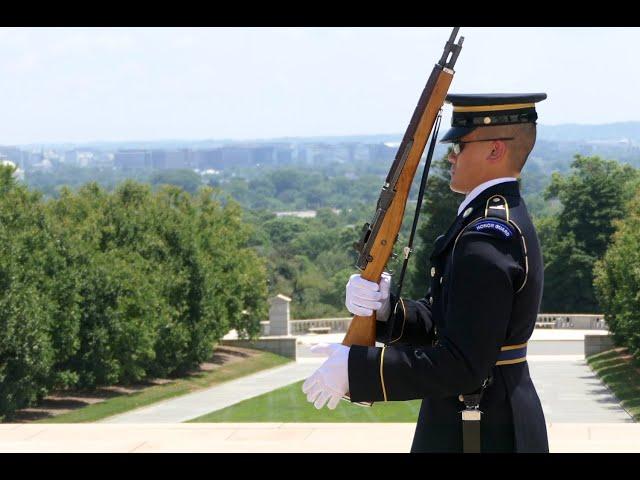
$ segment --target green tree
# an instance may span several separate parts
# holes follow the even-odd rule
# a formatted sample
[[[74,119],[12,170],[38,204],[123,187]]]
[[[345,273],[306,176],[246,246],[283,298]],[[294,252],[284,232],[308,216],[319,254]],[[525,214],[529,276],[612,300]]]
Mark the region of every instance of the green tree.
[[[640,205],[640,190],[636,185],[635,197],[627,204],[625,217],[615,222],[616,231],[613,235],[612,240],[603,258],[596,262],[594,283],[600,304],[604,312],[607,324],[617,344],[628,347],[629,351],[633,354],[636,360],[640,360]]]
[[[51,335],[52,324],[51,320],[56,308],[49,294],[54,289],[46,272],[47,260],[56,253],[45,231],[46,226],[39,194],[31,192],[14,180],[14,167],[0,166],[0,418],[11,417],[14,410],[28,405],[42,398],[54,380],[53,368],[55,360],[55,353]]]
[[[201,176],[191,170],[181,169],[176,170],[164,170],[155,172],[150,179],[152,185],[160,185],[164,184],[177,186],[194,195],[203,182],[202,182]]]
[[[93,255],[86,265],[86,272],[81,290],[82,297],[81,348],[77,356],[70,361],[79,375],[79,384],[84,387],[121,382],[136,382],[146,377],[155,357],[154,347],[163,318],[159,306],[158,290],[153,287],[153,275],[149,275],[151,268],[138,255],[115,249]]]
[[[614,230],[614,221],[625,216],[624,205],[630,193],[626,183],[638,177],[633,167],[597,157],[583,157],[576,154],[570,175],[553,174],[551,183],[545,193],[545,200],[557,199],[562,203],[562,209],[553,224],[555,228],[541,237],[545,268],[545,282],[542,309],[548,312],[592,312],[600,309],[593,287],[593,269],[596,261],[603,256]]]
[[[110,193],[96,183],[87,184],[74,191],[64,186],[57,192],[59,198],[44,202],[41,194],[15,182],[13,168],[0,167],[0,323],[0,418],[9,418],[15,410],[37,402],[52,388],[89,387],[105,384],[136,382],[150,376],[164,376],[187,371],[210,357],[214,346],[232,327],[242,336],[255,337],[259,332],[259,321],[266,317],[267,276],[264,262],[251,243],[256,234],[244,219],[241,206],[218,190],[202,187],[194,197],[178,186],[163,186],[154,193],[149,186],[127,180]]]
[[[261,261],[247,245],[249,233],[236,202],[214,200],[214,189],[202,189],[195,198],[177,186],[165,186],[155,193],[147,186],[125,181],[110,195],[95,184],[88,185],[75,194],[65,192],[52,210],[56,224],[61,226],[71,240],[77,273],[81,278],[82,319],[80,331],[80,353],[68,363],[79,375],[79,383],[86,386],[123,381],[136,381],[150,375],[163,376],[188,370],[209,357],[215,343],[231,328],[236,328],[241,335],[254,336],[259,328],[259,322],[266,314],[266,276]]]

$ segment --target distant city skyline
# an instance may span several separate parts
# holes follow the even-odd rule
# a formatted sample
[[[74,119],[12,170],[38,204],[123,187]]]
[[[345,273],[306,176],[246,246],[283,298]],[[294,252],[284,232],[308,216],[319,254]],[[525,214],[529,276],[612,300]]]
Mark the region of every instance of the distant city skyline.
[[[0,141],[2,145],[216,139],[247,140],[299,137],[391,134],[403,132],[434,62],[439,58],[451,28],[384,28],[0,28]],[[640,95],[635,92],[640,70],[633,48],[640,43],[640,28],[460,28],[465,40],[450,92],[546,92],[549,99],[537,105],[541,125],[576,124],[599,124],[640,120]],[[443,128],[449,123],[449,107],[445,107]]]

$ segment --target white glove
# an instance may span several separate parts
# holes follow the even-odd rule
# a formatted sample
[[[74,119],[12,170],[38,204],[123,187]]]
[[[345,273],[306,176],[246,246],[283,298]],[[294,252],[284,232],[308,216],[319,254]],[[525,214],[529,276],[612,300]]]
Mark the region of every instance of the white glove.
[[[336,408],[341,398],[349,391],[348,378],[348,359],[350,348],[340,344],[328,344],[324,343],[311,346],[311,352],[330,355],[328,359],[305,381],[302,387],[302,391],[307,395],[307,400],[312,403],[317,409],[321,409],[328,401],[327,407],[332,410]]]
[[[390,311],[390,294],[391,276],[388,272],[383,272],[379,284],[363,279],[360,274],[355,274],[351,276],[346,286],[346,297],[345,304],[348,310],[353,314],[361,316],[371,316],[376,309],[377,320],[384,321],[388,319]]]

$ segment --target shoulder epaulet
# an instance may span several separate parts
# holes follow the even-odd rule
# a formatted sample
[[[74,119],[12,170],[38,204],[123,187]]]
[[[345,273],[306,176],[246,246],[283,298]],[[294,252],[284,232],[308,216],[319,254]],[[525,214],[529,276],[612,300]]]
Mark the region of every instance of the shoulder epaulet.
[[[516,293],[521,291],[526,283],[528,275],[528,263],[526,241],[519,226],[510,218],[508,202],[504,196],[500,195],[494,195],[486,201],[484,215],[469,223],[466,227],[462,229],[455,241],[453,251],[461,235],[468,232],[480,232],[489,234],[493,237],[508,240],[519,238],[521,245],[523,256],[525,273],[523,282]]]
[[[516,238],[520,232],[518,227],[510,220],[508,201],[501,195],[494,195],[487,200],[484,211],[484,215],[477,218],[468,224],[460,233],[461,234],[472,232],[479,232],[487,234],[493,237],[505,240],[511,240]]]
[[[516,238],[516,228],[510,220],[508,201],[501,195],[494,195],[488,199],[485,205],[484,216],[477,219],[469,224],[465,230],[485,233],[501,239],[510,240]]]
[[[488,199],[485,205],[484,217],[494,217],[502,219],[506,221],[510,221],[509,212],[509,208],[508,203],[505,198],[501,195],[494,195]]]

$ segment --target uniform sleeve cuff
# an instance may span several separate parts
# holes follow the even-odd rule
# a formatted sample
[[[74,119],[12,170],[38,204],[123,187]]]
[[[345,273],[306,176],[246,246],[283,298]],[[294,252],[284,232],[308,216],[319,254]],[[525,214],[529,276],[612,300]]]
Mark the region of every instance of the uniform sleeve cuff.
[[[379,401],[384,400],[384,396],[381,383],[380,372],[380,366],[381,348],[353,345],[350,349],[348,364],[349,386],[349,391],[350,397],[352,402],[371,401]]]

